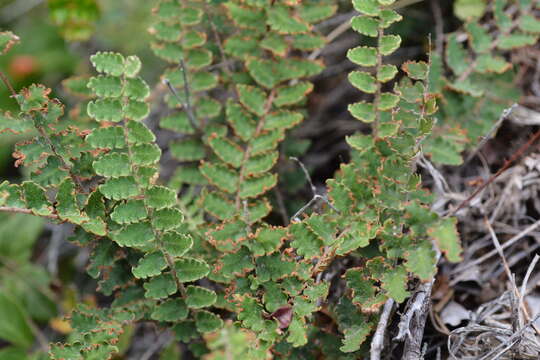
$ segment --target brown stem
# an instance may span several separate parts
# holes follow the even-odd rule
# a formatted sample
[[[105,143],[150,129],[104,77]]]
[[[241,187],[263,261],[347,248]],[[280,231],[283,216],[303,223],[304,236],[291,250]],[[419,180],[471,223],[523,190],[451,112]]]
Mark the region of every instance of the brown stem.
[[[53,154],[59,159],[61,163],[63,168],[67,171],[70,177],[78,187],[81,191],[85,191],[81,182],[73,173],[71,168],[66,162],[62,156],[60,155],[52,141],[43,128],[39,127],[36,127],[38,131],[48,144]]]
[[[211,28],[213,34],[221,56],[224,67],[225,72],[230,76],[232,72],[230,68],[229,67],[229,63],[223,47],[223,44],[221,38],[208,8],[207,4],[205,3],[204,7],[208,17]]]
[[[15,91],[8,78],[1,70],[0,73],[0,78],[4,83],[14,98],[18,95],[17,94]]]
[[[30,209],[26,209],[13,207],[2,206],[1,208],[0,206],[0,212],[17,213],[33,215],[36,215]],[[57,220],[58,219],[59,219],[58,215],[54,214],[50,214],[48,215],[40,215],[38,216],[43,217]]]
[[[381,95],[381,83],[378,81],[376,81],[376,90],[374,100],[375,120],[372,129],[374,137],[377,138],[379,124],[381,115],[380,112],[379,107]],[[382,66],[382,55],[380,49],[381,44],[384,33],[383,29],[379,27],[378,32],[377,60],[376,68],[377,72]]]
[[[178,289],[180,291],[182,298],[186,299],[186,292],[185,288],[183,284],[178,277],[178,275],[174,266],[174,262],[170,255],[164,252],[165,258]]]

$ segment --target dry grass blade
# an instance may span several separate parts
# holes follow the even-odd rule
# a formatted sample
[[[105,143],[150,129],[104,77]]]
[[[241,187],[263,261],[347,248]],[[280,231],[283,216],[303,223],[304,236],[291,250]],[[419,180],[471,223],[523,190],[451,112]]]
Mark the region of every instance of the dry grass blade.
[[[524,298],[526,294],[527,284],[532,273],[538,261],[540,260],[540,256],[536,254],[532,262],[531,263],[528,268],[521,287],[520,294],[520,295],[522,299]]]
[[[493,242],[497,251],[503,262],[504,268],[507,275],[510,281],[512,286],[512,290],[517,298],[519,302],[519,308],[521,309],[526,320],[530,322],[531,318],[528,310],[523,301],[523,298],[515,283],[514,277],[510,270],[508,263],[505,256],[501,245],[491,225],[486,217],[484,217],[485,223],[492,237]],[[532,325],[536,332],[540,335],[540,330],[535,324]]]

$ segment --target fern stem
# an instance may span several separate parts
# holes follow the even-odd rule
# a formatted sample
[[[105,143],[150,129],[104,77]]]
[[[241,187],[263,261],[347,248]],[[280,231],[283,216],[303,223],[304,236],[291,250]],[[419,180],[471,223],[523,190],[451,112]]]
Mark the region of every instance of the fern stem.
[[[185,64],[183,57],[180,61],[180,66],[182,71],[182,75],[184,84],[184,89],[185,103],[186,111],[193,127],[194,127],[196,131],[201,131],[200,126],[195,116],[191,102],[191,97],[188,80],[187,75],[187,68]]]
[[[201,134],[201,130],[196,120],[194,115],[191,110],[191,105],[184,102],[178,94],[176,90],[172,85],[168,79],[164,79],[164,83],[165,83],[172,94],[173,94],[186,110],[190,124],[193,128],[196,133]],[[186,90],[186,84],[185,86],[186,79],[184,79],[184,84]]]
[[[376,83],[376,88],[374,100],[374,104],[375,118],[372,129],[374,138],[378,138],[378,130],[380,119],[380,112],[379,107],[381,96],[381,84],[378,80]],[[380,48],[384,32],[381,26],[378,28],[377,49],[377,57],[376,72],[381,68],[383,64],[382,59],[382,54]]]
[[[63,168],[67,171],[70,177],[82,192],[84,192],[84,188],[81,181],[74,175],[71,168],[66,162],[63,157],[59,154],[55,146],[50,138],[46,133],[43,128],[39,127],[36,127],[38,131],[46,141],[50,148],[53,154],[59,159],[61,163]]]
[[[249,143],[245,150],[240,169],[235,201],[235,207],[237,211],[240,211],[241,209],[240,189],[245,177],[245,171],[246,165],[250,157],[252,149],[251,143]],[[273,102],[276,92],[274,88],[270,93],[265,105],[264,109],[265,115],[262,116],[252,137],[255,138],[259,136],[264,126],[266,118],[266,114],[269,112]]]
[[[186,290],[183,284],[180,280],[174,266],[174,261],[171,257],[170,255],[165,252],[163,252],[167,263],[170,269],[170,271],[174,279],[178,289],[180,292],[183,299],[185,299],[187,295],[186,294]]]
[[[0,78],[4,83],[14,98],[18,95],[17,94],[14,89],[8,77],[1,71],[0,72]]]
[[[217,45],[224,65],[223,67],[226,74],[230,76],[232,72],[230,68],[229,67],[229,62],[224,50],[222,41],[218,31],[214,22],[212,19],[210,12],[206,3],[204,5],[205,11],[208,17],[209,23],[213,34]]]
[[[7,207],[3,206],[5,207],[0,207],[0,212],[16,213],[34,215],[34,214],[31,209],[27,209],[12,207]],[[39,215],[42,217],[58,220],[56,219],[59,219],[59,216],[55,214],[50,214],[48,215]]]
[[[46,141],[53,154],[59,159],[63,167],[68,173],[71,178],[77,185],[81,191],[83,191],[83,187],[80,181],[73,173],[70,166],[68,165],[64,159],[58,152],[55,145],[52,142],[50,138],[46,133],[44,129],[41,127],[36,126],[36,128],[40,134]],[[8,77],[0,70],[0,78],[4,83],[12,95],[13,98],[16,99],[17,95]]]

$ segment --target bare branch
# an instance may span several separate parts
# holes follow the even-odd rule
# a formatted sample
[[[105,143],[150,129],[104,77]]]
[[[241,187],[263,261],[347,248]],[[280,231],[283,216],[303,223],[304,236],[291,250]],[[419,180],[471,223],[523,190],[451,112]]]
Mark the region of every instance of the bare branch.
[[[0,212],[17,213],[33,215],[36,215],[30,209],[26,209],[13,207],[0,207]],[[58,220],[56,219],[59,219],[58,215],[54,214],[50,214],[48,215],[43,215],[45,216],[39,215],[42,217]]]
[[[311,200],[301,208],[291,217],[290,221],[300,221],[299,216],[302,214],[319,199],[323,200],[328,206],[338,213],[340,213],[340,211],[334,207],[325,195],[317,194],[317,190],[313,183],[309,174],[305,166],[299,159],[295,157],[291,157],[290,159],[298,162],[303,171],[310,186],[313,196]]]
[[[491,128],[485,136],[483,136],[480,142],[464,161],[463,165],[467,164],[483,147],[491,137],[500,127],[506,118],[508,118],[517,107],[519,105],[515,103],[512,106],[502,111],[502,112],[498,120]]]
[[[180,63],[179,67],[182,72],[183,80],[184,86],[183,84],[185,100],[181,98],[174,87],[167,78],[162,80],[171,92],[182,105],[185,109],[189,120],[191,125],[197,133],[201,133],[201,129],[195,116],[192,106],[191,101],[191,97],[187,75],[187,69],[184,60],[180,58]]]
[[[377,328],[375,332],[371,343],[370,356],[370,360],[380,360],[382,351],[384,349],[384,345],[385,333],[388,326],[388,322],[394,306],[394,300],[390,298],[386,302],[382,311]]]

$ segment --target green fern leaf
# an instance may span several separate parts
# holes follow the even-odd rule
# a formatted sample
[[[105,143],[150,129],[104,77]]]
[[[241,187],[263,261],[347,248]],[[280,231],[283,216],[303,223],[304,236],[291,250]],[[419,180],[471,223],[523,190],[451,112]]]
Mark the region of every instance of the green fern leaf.
[[[375,78],[368,73],[361,71],[354,71],[349,74],[348,79],[351,84],[360,90],[366,93],[375,93],[377,89],[377,82]]]
[[[120,122],[123,117],[123,111],[121,102],[119,100],[111,99],[103,99],[99,100],[88,102],[87,110],[88,116],[100,122],[104,121],[115,122]]]
[[[200,170],[203,176],[207,178],[209,182],[216,186],[223,191],[231,193],[234,192],[237,187],[238,179],[237,173],[223,165],[219,165],[213,164],[207,162],[203,162],[200,167]]]
[[[253,11],[251,8],[237,5],[232,2],[228,2],[224,4],[229,13],[229,15],[236,25],[242,28],[253,29],[264,29],[265,25],[265,17],[263,12]]]
[[[142,247],[146,246],[155,239],[155,235],[151,225],[147,222],[139,222],[137,223],[129,224],[117,232],[112,234],[112,239],[119,245],[123,247]]]
[[[282,110],[281,111],[273,112],[267,115],[264,125],[263,130],[270,130],[279,129],[283,130],[292,128],[298,124],[304,119],[302,113]]]
[[[276,164],[279,157],[279,151],[273,151],[266,153],[251,157],[250,158],[245,165],[244,170],[247,175],[259,175],[268,171]]]
[[[357,16],[352,18],[351,23],[351,27],[357,32],[366,36],[377,37],[378,35],[379,22],[375,19],[371,17],[367,16]]]
[[[142,200],[129,200],[124,203],[121,203],[116,206],[110,216],[112,220],[120,224],[127,224],[137,222],[147,217],[147,213],[146,209]]]
[[[121,96],[123,88],[121,81],[119,77],[111,76],[105,76],[101,75],[97,77],[93,77],[88,81],[87,85],[93,92],[95,94],[100,97],[111,98],[116,98]]]
[[[356,64],[363,66],[375,66],[377,63],[377,49],[372,47],[361,46],[348,50],[347,54],[347,58]]]
[[[236,88],[239,98],[240,102],[245,106],[247,110],[259,116],[263,116],[266,111],[265,107],[266,101],[266,96],[265,92],[258,88],[253,86],[245,85],[237,85]]]
[[[23,192],[27,207],[32,210],[33,213],[39,216],[44,216],[51,215],[53,212],[52,207],[47,198],[44,189],[38,185],[33,182],[29,181],[24,181],[21,186]]]
[[[170,149],[173,156],[177,159],[181,161],[191,161],[200,160],[204,159],[206,154],[205,151],[204,146],[200,140],[196,139],[188,139],[185,140],[174,142],[170,144]]]
[[[75,194],[75,185],[72,179],[67,178],[59,185],[58,190],[56,197],[56,210],[59,216],[62,220],[66,220],[76,224],[80,224],[84,221],[88,221],[89,219],[86,215],[82,214],[79,208]]]
[[[404,301],[409,295],[409,291],[406,291],[406,286],[408,278],[406,270],[403,266],[399,266],[392,269],[387,270],[383,276],[381,280],[382,284],[382,288],[388,292],[389,297],[393,298],[396,302],[400,303]]]
[[[238,145],[234,143],[230,140],[226,138],[218,136],[216,133],[212,133],[208,139],[208,143],[212,149],[221,160],[226,163],[234,167],[239,168],[242,164],[244,156],[244,152],[242,148]]]
[[[244,110],[241,105],[229,100],[226,106],[226,114],[228,122],[234,130],[237,136],[239,136],[242,140],[246,142],[250,140],[254,134],[257,125],[253,116]]]
[[[124,104],[122,111],[127,118],[132,120],[139,121],[147,117],[150,111],[147,103],[140,101],[136,101],[132,100]]]
[[[278,250],[282,243],[288,238],[288,234],[286,228],[272,227],[263,227],[258,230],[254,235],[250,236],[251,240],[248,245],[250,249],[256,257],[257,256],[268,255]]]
[[[321,239],[308,229],[304,223],[293,223],[290,230],[294,240],[291,242],[291,246],[295,248],[298,254],[307,258],[312,258],[319,255],[324,245]]]
[[[497,47],[502,50],[508,50],[536,44],[538,39],[538,36],[526,34],[518,33],[514,33],[507,35],[503,35],[499,37]]]
[[[130,175],[131,169],[129,159],[127,154],[111,153],[103,156],[97,160],[93,162],[93,167],[97,174],[106,177],[112,177],[116,178]]]
[[[210,268],[207,263],[202,260],[191,258],[180,258],[175,263],[175,268],[178,277],[180,281],[185,282],[189,282],[198,280],[206,276],[210,272]]]
[[[490,49],[493,42],[492,38],[489,34],[486,29],[485,29],[480,25],[476,22],[469,22],[465,27],[469,34],[470,43],[475,52],[480,53],[488,52]]]
[[[167,263],[162,253],[160,252],[152,252],[154,253],[149,253],[139,260],[138,265],[132,269],[132,272],[135,277],[139,279],[143,279],[156,276],[160,274],[167,267]]]
[[[6,32],[0,32],[0,53],[2,54],[6,54],[11,48],[11,47],[19,42],[19,37],[9,31],[4,31]]]
[[[170,208],[165,208],[163,209],[157,210],[153,212],[152,220],[152,224],[155,229],[162,230],[170,230],[174,229],[178,227],[182,224],[184,218],[182,213],[178,209]]]
[[[174,231],[170,231],[163,234],[161,238],[162,247],[164,252],[171,256],[176,257],[180,257],[184,255],[192,248],[193,244],[193,240],[189,235],[183,234]]]
[[[189,285],[186,290],[186,303],[189,308],[198,309],[210,306],[216,302],[217,296],[215,292],[211,290],[202,287]]]
[[[380,6],[377,0],[352,0],[352,3],[355,9],[359,12],[369,16],[378,16],[380,12]]]
[[[312,92],[313,88],[313,84],[309,82],[299,82],[296,84],[288,86],[284,86],[277,88],[276,96],[274,100],[274,105],[278,106],[278,107],[294,105],[300,102],[304,101],[307,95]]]
[[[124,85],[123,91],[123,95],[128,98],[132,100],[144,101],[150,94],[150,89],[148,85],[147,85],[145,81],[138,77],[132,78],[127,78]]]
[[[427,63],[420,61],[421,62],[411,61],[406,61],[402,66],[403,72],[404,70],[411,79],[420,80],[426,80],[428,73],[429,68]]]
[[[143,284],[146,291],[145,293],[145,297],[153,299],[160,299],[165,298],[173,294],[177,291],[177,286],[173,277],[171,274],[162,274],[152,278],[148,281]]]
[[[362,102],[357,102],[359,103],[352,104],[348,106],[349,112],[357,119],[367,123],[375,121],[375,108],[372,103]]]
[[[297,14],[303,21],[311,24],[319,22],[326,19],[330,17],[335,13],[337,9],[337,5],[319,2],[313,3],[305,3],[298,7],[297,8]]]
[[[174,322],[186,319],[188,315],[188,309],[184,300],[180,299],[170,299],[165,301],[160,304],[155,306],[151,314],[151,318],[158,321],[165,321]]]
[[[417,275],[421,280],[428,281],[433,278],[436,272],[435,253],[433,250],[426,246],[422,246],[408,251],[405,254],[406,261],[405,266],[407,270]]]
[[[240,189],[239,194],[242,199],[249,198],[257,197],[261,195],[269,190],[275,186],[277,182],[277,174],[266,174],[264,175],[260,175],[247,177],[240,185]]]
[[[207,333],[212,332],[217,330],[223,326],[223,321],[216,315],[210,312],[204,310],[200,310],[195,314],[195,318],[196,326],[197,330],[202,333]]]
[[[166,207],[170,207],[176,204],[176,193],[172,190],[166,187],[160,186],[153,186],[146,190],[145,195],[145,202],[148,207],[154,208],[159,210]]]
[[[125,67],[124,66],[125,59],[121,54],[109,52],[98,52],[90,57],[90,60],[97,71],[110,75],[115,76],[120,76],[124,74]]]
[[[400,46],[401,44],[401,37],[397,35],[385,35],[380,39],[379,46],[379,50],[382,55],[389,55],[396,51]]]
[[[251,155],[254,156],[262,154],[275,149],[279,143],[284,139],[285,135],[283,129],[277,129],[270,131],[265,131],[261,132],[259,136],[255,137],[251,142]]]
[[[99,190],[105,197],[109,199],[116,200],[127,199],[134,196],[138,194],[138,187],[135,180],[131,175],[126,177],[122,177],[110,179],[103,184],[99,186]]]
[[[92,131],[85,139],[92,148],[117,149],[121,149],[125,147],[125,143],[124,134],[122,127],[118,126],[110,126],[112,127],[99,128]]]
[[[299,318],[295,316],[290,323],[288,328],[289,334],[286,340],[291,343],[295,347],[303,346],[308,342],[307,337],[305,320],[303,318]]]
[[[462,260],[461,254],[462,250],[460,245],[459,236],[456,227],[457,220],[454,218],[443,219],[437,226],[429,228],[428,232],[431,236],[437,243],[440,249],[445,255],[449,261],[454,262],[458,262]]]
[[[131,148],[132,153],[131,154],[131,160],[133,164],[143,166],[156,164],[159,160],[161,156],[161,149],[155,144],[138,144]]]
[[[215,217],[221,220],[227,220],[232,218],[236,214],[235,208],[233,203],[228,200],[224,197],[220,195],[215,192],[209,192],[204,195],[203,202],[203,206],[206,211]]]
[[[380,21],[381,19],[380,25],[383,29],[387,28],[396,22],[398,22],[402,20],[402,16],[395,11],[393,10],[384,9],[379,12]]]

